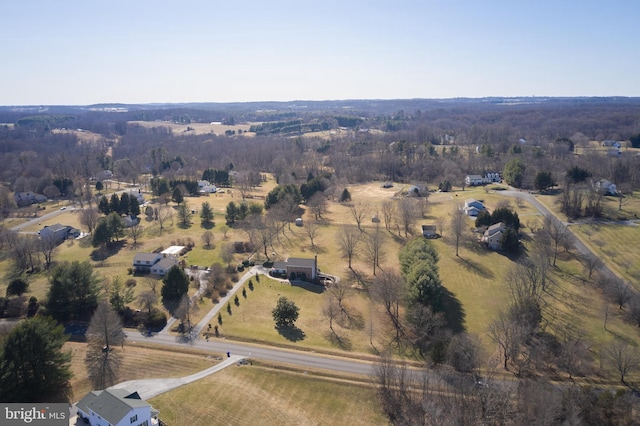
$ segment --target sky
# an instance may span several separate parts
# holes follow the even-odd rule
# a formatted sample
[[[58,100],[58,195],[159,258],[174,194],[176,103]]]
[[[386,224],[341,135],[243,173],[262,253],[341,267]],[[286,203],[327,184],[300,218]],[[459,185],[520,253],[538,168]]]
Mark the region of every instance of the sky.
[[[278,0],[192,0],[170,1],[5,0],[0,2],[0,105],[84,105],[103,103],[223,102],[315,100],[549,96],[640,96],[640,32],[637,28],[640,11],[639,0],[385,0],[298,1]]]

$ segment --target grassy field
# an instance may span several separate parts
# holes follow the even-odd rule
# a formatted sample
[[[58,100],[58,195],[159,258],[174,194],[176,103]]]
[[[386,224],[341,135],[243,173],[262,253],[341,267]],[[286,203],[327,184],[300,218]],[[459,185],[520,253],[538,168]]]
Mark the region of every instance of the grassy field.
[[[146,346],[139,346],[134,342],[128,342],[121,351],[122,359],[119,376],[121,381],[141,379],[180,377],[192,374],[210,367],[217,362],[212,356],[190,351],[182,348],[180,350],[162,347],[158,349]],[[73,392],[73,400],[77,401],[93,388],[87,377],[86,367],[84,363],[87,347],[86,343],[66,342],[64,349],[72,352],[71,368],[74,376],[71,380]]]
[[[171,129],[174,134],[208,134],[223,135],[229,130],[237,132],[241,130],[245,136],[254,136],[249,131],[251,124],[225,125],[221,123],[201,123],[179,124],[167,122],[162,122],[134,121],[130,124],[136,124],[147,128],[160,127],[167,127]]]
[[[354,290],[347,302],[355,321],[335,324],[338,339],[332,335],[321,310],[326,296],[314,288],[303,288],[268,280],[264,277],[252,293],[247,287],[247,299],[240,297],[238,306],[232,305],[232,316],[222,309],[223,323],[219,330],[227,337],[333,352],[349,351],[361,354],[372,354],[374,346],[379,349],[390,341],[390,332],[383,313],[371,303],[362,291]],[[486,335],[487,326],[507,303],[509,295],[508,287],[502,277],[514,261],[498,253],[481,248],[471,237],[463,242],[457,258],[445,225],[443,238],[433,241],[440,255],[439,269],[442,281],[457,309],[456,315],[468,332],[479,335],[488,356],[496,350]],[[637,330],[622,321],[623,312],[611,312],[606,332],[602,326],[603,297],[586,281],[581,264],[573,253],[560,255],[557,267],[552,270],[554,287],[545,308],[545,319],[552,331],[555,320],[560,318],[575,326],[591,344],[595,360],[601,347],[616,336],[623,336],[636,344],[640,341]],[[189,206],[198,212],[203,201],[209,202],[215,211],[214,248],[204,249],[200,237],[204,231],[196,214],[191,227],[184,229],[178,227],[176,218],[161,231],[156,223],[141,222],[146,229],[140,247],[133,249],[128,243],[96,268],[96,272],[103,277],[120,276],[127,280],[127,270],[136,251],[149,251],[191,239],[196,247],[185,256],[187,264],[209,265],[219,261],[220,246],[228,241],[245,241],[249,238],[243,230],[230,229],[225,240],[222,231],[224,211],[228,201],[241,202],[239,194],[232,190],[224,193],[187,199]],[[342,224],[355,224],[348,206],[329,201],[327,213],[312,246],[305,227],[290,226],[274,245],[276,260],[283,260],[290,256],[307,257],[317,255],[320,268],[325,272],[336,275],[354,287],[373,278],[371,265],[361,258],[354,259],[353,268],[359,273],[360,281],[347,270],[347,262],[336,245]],[[637,239],[638,227],[617,225],[574,225],[572,229],[620,273],[636,284],[640,263],[635,250],[629,250]],[[497,185],[433,194],[429,197],[429,209],[425,217],[416,224],[415,231],[419,230],[419,225],[447,221],[452,210],[467,198],[474,198],[484,202],[490,210],[508,203],[518,212],[525,234],[540,227],[542,217],[527,203],[504,197]],[[302,308],[297,334],[283,335],[274,329],[271,312],[279,295],[288,296]],[[368,204],[370,216],[380,212],[381,203],[394,197],[404,187],[382,188],[379,181],[367,184],[348,186],[354,203]],[[90,259],[93,249],[85,240],[63,243],[56,256],[57,261]],[[398,252],[406,239],[396,231],[385,233],[383,269],[396,267]],[[47,283],[46,271],[30,277],[30,294],[41,300],[46,295]],[[276,185],[270,178],[249,201],[258,202]],[[622,207],[628,217],[637,212],[639,200],[635,197]],[[72,224],[77,217],[72,210],[56,218],[56,222]],[[551,196],[537,196],[550,207],[557,209]],[[137,277],[136,293],[145,289],[144,278]],[[203,315],[213,305],[205,300],[197,317]],[[0,270],[8,271],[9,260],[0,260]],[[617,208],[616,200],[607,200],[607,209]],[[303,215],[305,224],[313,220],[310,211]],[[368,231],[375,225],[367,220],[363,227]],[[235,262],[239,262],[247,255],[236,255]],[[468,227],[473,228],[473,220],[469,218]],[[0,285],[0,294],[6,288]]]
[[[299,425],[324,425],[347,424],[360,425],[389,424],[380,410],[374,388],[367,385],[347,382],[330,381],[308,374],[276,371],[255,366],[230,367],[220,372],[152,399],[149,402],[160,411],[160,418],[169,424],[177,426],[206,425],[212,424],[214,418],[216,424],[241,425],[253,424],[268,425],[294,424]],[[189,409],[184,409],[184,401],[188,401]]]

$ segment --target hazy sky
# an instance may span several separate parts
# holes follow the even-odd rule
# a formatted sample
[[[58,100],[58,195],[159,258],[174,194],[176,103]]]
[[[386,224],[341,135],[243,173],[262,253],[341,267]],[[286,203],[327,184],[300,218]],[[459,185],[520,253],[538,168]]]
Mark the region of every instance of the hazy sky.
[[[1,0],[0,5],[0,105],[184,102],[228,102],[232,101],[484,97],[489,96],[640,96],[640,0],[425,0],[419,1],[389,0],[258,1],[232,0],[173,1],[111,0]]]

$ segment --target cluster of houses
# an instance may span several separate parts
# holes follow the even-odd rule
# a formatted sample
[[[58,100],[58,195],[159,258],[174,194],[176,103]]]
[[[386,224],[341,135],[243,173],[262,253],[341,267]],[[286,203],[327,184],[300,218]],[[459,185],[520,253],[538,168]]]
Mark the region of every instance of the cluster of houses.
[[[171,267],[179,265],[179,256],[183,253],[186,248],[183,246],[170,246],[170,247],[157,253],[137,253],[134,257],[132,264],[133,273],[139,275],[153,274],[159,276],[165,276]]]

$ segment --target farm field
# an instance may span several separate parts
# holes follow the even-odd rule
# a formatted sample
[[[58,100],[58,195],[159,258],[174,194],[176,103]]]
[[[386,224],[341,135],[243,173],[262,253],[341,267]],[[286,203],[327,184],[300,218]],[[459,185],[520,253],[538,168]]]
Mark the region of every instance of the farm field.
[[[198,134],[196,135],[207,134],[224,135],[226,131],[234,131],[237,133],[240,129],[245,136],[251,136],[254,134],[249,132],[249,129],[253,123],[232,125],[226,125],[218,122],[210,123],[198,123],[180,124],[168,122],[152,121],[132,121],[131,124],[136,124],[147,128],[162,127],[167,127],[171,129],[173,133],[188,134]]]

